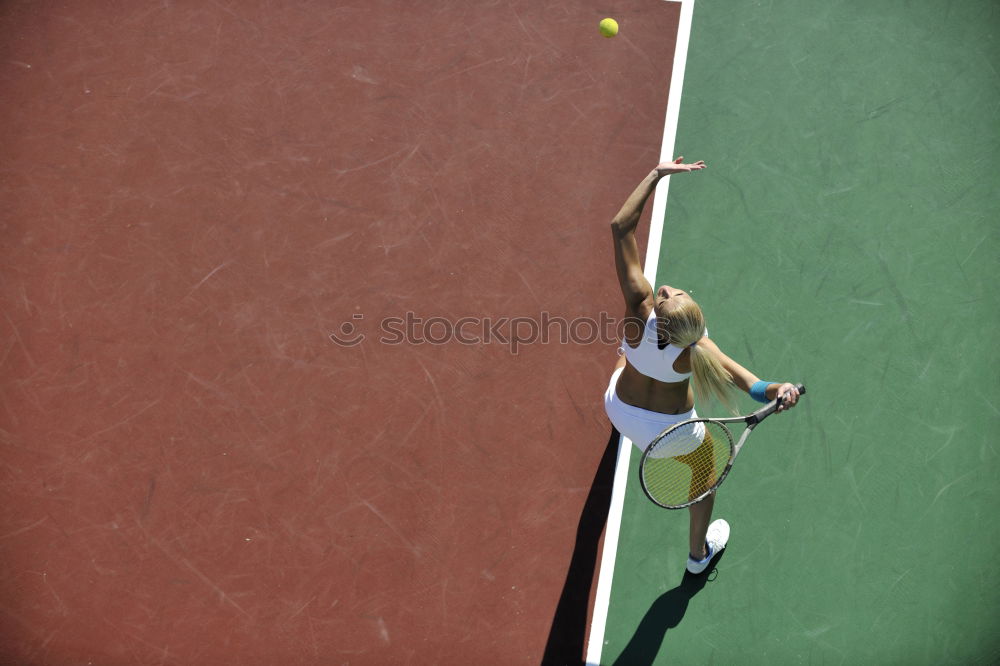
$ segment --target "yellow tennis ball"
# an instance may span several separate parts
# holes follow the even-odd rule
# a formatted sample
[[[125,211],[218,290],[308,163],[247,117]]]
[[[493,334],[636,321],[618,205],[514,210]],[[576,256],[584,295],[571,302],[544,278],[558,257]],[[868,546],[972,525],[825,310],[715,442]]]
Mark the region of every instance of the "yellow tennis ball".
[[[614,37],[618,32],[618,24],[613,18],[606,18],[601,20],[599,26],[601,34],[605,37],[608,38]]]

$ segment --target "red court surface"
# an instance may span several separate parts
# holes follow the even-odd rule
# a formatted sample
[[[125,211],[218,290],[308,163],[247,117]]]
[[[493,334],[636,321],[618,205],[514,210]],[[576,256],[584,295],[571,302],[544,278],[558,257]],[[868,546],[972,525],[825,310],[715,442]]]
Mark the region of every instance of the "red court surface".
[[[379,325],[386,317],[463,318],[620,316],[607,223],[636,181],[658,161],[679,5],[659,0],[606,4],[591,2],[12,2],[0,6],[2,273],[0,456],[0,632],[4,664],[537,664],[545,648],[574,547],[578,520],[611,431],[599,401],[615,358],[615,343],[506,345],[500,342],[385,345]],[[347,322],[366,338],[351,348],[332,343]],[[622,25],[617,39],[600,38],[596,24],[610,14]]]

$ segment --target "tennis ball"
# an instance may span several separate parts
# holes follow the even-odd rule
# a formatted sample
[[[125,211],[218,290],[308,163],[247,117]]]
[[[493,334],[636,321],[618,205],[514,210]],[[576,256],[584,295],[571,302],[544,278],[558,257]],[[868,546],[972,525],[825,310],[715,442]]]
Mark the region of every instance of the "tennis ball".
[[[601,20],[599,26],[601,34],[605,37],[608,38],[614,37],[618,32],[618,24],[613,18],[606,18]]]

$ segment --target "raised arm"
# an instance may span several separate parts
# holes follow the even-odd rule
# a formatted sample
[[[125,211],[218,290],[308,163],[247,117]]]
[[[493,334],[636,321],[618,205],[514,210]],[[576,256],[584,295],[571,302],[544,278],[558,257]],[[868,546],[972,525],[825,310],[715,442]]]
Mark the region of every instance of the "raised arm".
[[[634,232],[639,222],[645,203],[654,190],[660,179],[669,175],[698,170],[705,168],[704,162],[700,161],[694,164],[682,164],[682,156],[671,162],[661,163],[644,178],[628,198],[611,223],[614,246],[616,270],[627,308],[632,311],[637,311],[645,300],[652,297],[652,288],[643,273],[639,252]]]

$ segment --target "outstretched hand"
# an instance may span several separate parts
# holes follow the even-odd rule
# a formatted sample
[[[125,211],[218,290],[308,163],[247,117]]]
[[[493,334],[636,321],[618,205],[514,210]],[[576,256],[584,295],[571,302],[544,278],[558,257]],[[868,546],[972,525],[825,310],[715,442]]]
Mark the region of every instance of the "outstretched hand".
[[[664,162],[658,165],[655,169],[658,177],[661,177],[682,173],[700,170],[706,168],[704,161],[699,161],[692,164],[686,164],[682,163],[683,155],[672,161]]]

